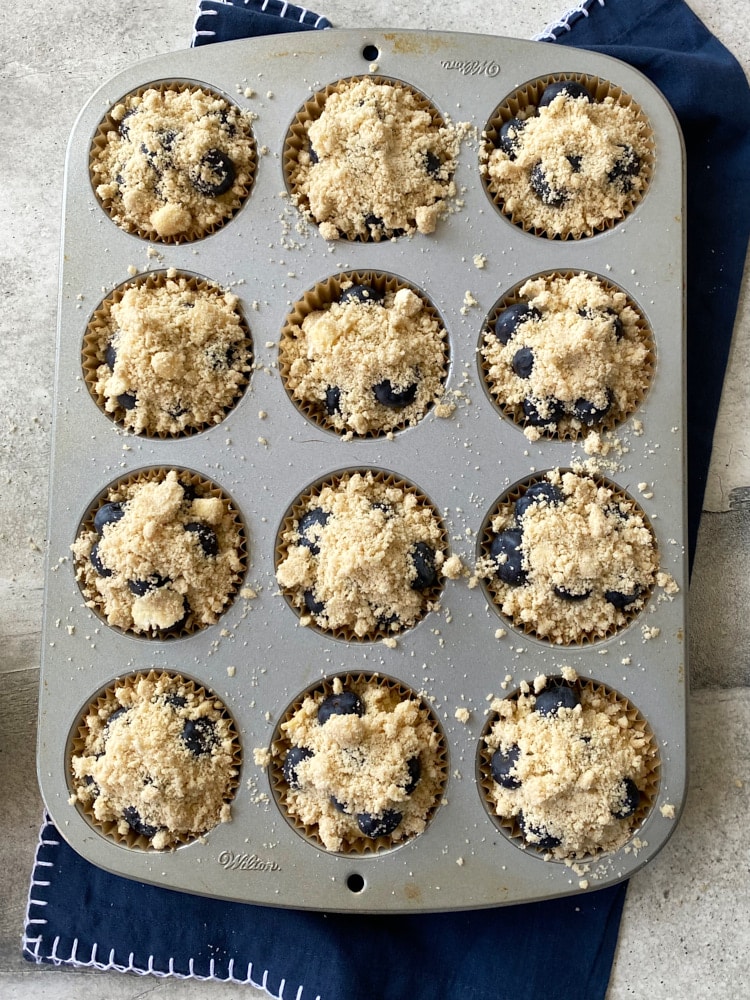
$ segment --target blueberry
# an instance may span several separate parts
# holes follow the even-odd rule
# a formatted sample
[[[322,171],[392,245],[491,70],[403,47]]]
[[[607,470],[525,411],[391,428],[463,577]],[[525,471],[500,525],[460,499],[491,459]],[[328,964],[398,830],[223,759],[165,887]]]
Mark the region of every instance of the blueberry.
[[[426,543],[421,541],[416,543],[410,554],[412,562],[416,571],[416,576],[411,583],[411,589],[421,591],[434,586],[437,581],[437,574],[435,566],[435,551]]]
[[[236,172],[233,162],[226,153],[218,149],[209,149],[203,156],[198,165],[191,170],[190,179],[193,186],[198,192],[208,197],[216,197],[225,193],[231,188],[235,180]]]
[[[150,591],[165,585],[170,582],[168,577],[163,577],[158,574],[155,574],[143,580],[128,580],[128,589],[137,597],[141,597]]]
[[[299,537],[297,544],[310,549],[312,555],[317,555],[319,551],[319,533],[313,534],[308,534],[310,529],[317,526],[321,529],[327,524],[330,514],[321,508],[317,507],[306,512],[299,520],[297,530]]]
[[[133,410],[137,403],[137,399],[134,393],[123,393],[117,397],[117,401],[120,407],[128,411]]]
[[[498,316],[494,325],[494,334],[502,344],[507,344],[520,325],[526,321],[539,318],[541,314],[536,308],[531,306],[527,301],[520,301],[504,309]]]
[[[511,361],[511,366],[515,374],[522,379],[528,379],[531,375],[534,363],[534,355],[532,350],[527,347],[523,347],[516,352]]]
[[[579,173],[581,169],[582,161],[582,156],[575,154],[569,154],[571,155],[566,155],[566,159],[570,165],[573,173]]]
[[[542,850],[550,850],[558,846],[562,843],[561,839],[551,834],[542,826],[535,826],[527,821],[522,813],[519,813],[518,818],[519,825],[524,836],[528,843]]]
[[[629,817],[634,814],[639,804],[641,795],[637,786],[631,778],[625,777],[622,782],[618,798],[618,807],[613,810],[613,815],[617,818],[621,819]]]
[[[378,291],[370,285],[361,285],[355,284],[342,291],[339,300],[340,304],[346,304],[350,302],[373,303],[382,305],[384,298],[384,293]]]
[[[641,592],[641,588],[636,586],[634,590],[629,593],[615,590],[607,590],[604,594],[605,600],[619,610],[624,610],[636,602],[639,597]]]
[[[101,534],[105,526],[111,524],[116,523],[124,517],[125,513],[125,507],[123,503],[119,502],[111,502],[104,505],[98,509],[94,517],[94,530],[99,534]]]
[[[506,753],[499,746],[493,753],[490,764],[492,776],[496,783],[508,789],[520,788],[521,782],[517,776],[511,773],[519,758],[520,750],[517,745],[513,745]]]
[[[550,506],[555,506],[563,503],[564,499],[562,492],[557,486],[545,479],[529,486],[523,495],[516,500],[514,507],[515,518],[519,521],[530,507],[535,504],[544,504]]]
[[[564,80],[547,85],[537,107],[545,107],[552,103],[559,94],[564,92],[566,96],[572,99],[583,97],[589,102],[593,102],[593,98],[591,94],[585,86],[574,81],[566,81]]]
[[[602,419],[608,412],[611,406],[612,400],[612,394],[608,389],[606,400],[604,406],[598,406],[592,402],[583,398],[576,400],[573,407],[573,414],[583,425],[590,426]]]
[[[502,582],[511,585],[520,585],[526,581],[526,572],[523,566],[522,535],[521,531],[517,529],[507,529],[494,537],[490,546],[490,553],[496,564],[496,574]]]
[[[357,823],[360,830],[365,836],[374,839],[378,837],[390,835],[397,827],[402,819],[402,814],[395,810],[384,810],[382,814],[378,815],[372,815],[368,813],[362,813],[357,816]]]
[[[284,759],[282,766],[283,775],[287,783],[291,788],[296,789],[300,788],[300,785],[297,773],[297,767],[303,761],[310,758],[314,755],[312,750],[306,747],[300,746],[292,746],[288,751]]]
[[[173,693],[169,693],[164,696],[164,702],[172,706],[176,709],[187,707],[187,699],[183,696]]]
[[[318,724],[325,724],[331,716],[353,714],[361,717],[364,713],[364,704],[355,692],[345,690],[338,694],[331,694],[321,702],[318,711]]]
[[[330,802],[338,812],[344,813],[348,813],[348,806],[344,803],[340,802],[335,796],[331,795],[330,798]]]
[[[142,836],[150,840],[156,833],[158,828],[154,826],[149,825],[144,822],[135,807],[129,806],[123,810],[123,818],[134,833]]]
[[[189,719],[185,721],[181,737],[190,752],[196,757],[204,756],[210,753],[213,747],[218,746],[218,739],[214,722],[207,718],[201,717],[195,720]]]
[[[104,356],[105,362],[112,372],[113,371],[116,363],[117,354],[116,349],[112,341],[109,341],[105,349]]]
[[[553,682],[536,695],[535,710],[542,716],[556,715],[561,708],[572,709],[579,703],[578,691],[565,682]]]
[[[89,558],[91,563],[98,575],[106,578],[112,576],[112,571],[104,565],[99,554],[99,544],[97,541],[91,549]]]
[[[371,231],[374,230],[381,231],[385,229],[385,224],[382,218],[373,214],[369,214],[364,219],[364,223]]]
[[[608,308],[604,311],[606,316],[611,317],[613,326],[613,332],[616,340],[621,340],[624,334],[624,326],[618,313],[612,308]]]
[[[217,556],[219,549],[218,539],[214,530],[207,524],[203,522],[189,522],[184,525],[185,531],[195,533],[200,546],[206,556]]]
[[[540,400],[528,397],[522,401],[522,408],[527,424],[536,427],[544,427],[556,424],[564,412],[564,405],[560,400],[550,397]]]
[[[407,784],[403,786],[404,792],[407,796],[411,795],[419,783],[421,776],[421,763],[418,755],[407,760],[407,770],[409,777]]]
[[[543,168],[541,162],[537,162],[532,169],[530,175],[530,184],[532,189],[544,204],[557,208],[561,207],[568,200],[568,192],[562,188],[554,188],[549,181]]]
[[[591,589],[587,589],[580,591],[576,591],[560,586],[555,586],[554,591],[555,595],[566,601],[575,602],[584,600],[591,595]]]
[[[107,717],[105,725],[105,736],[108,731],[112,723],[124,715],[130,710],[123,706],[121,706],[116,709]]]
[[[313,615],[319,615],[323,613],[325,609],[325,603],[317,599],[313,591],[308,589],[304,591],[303,597],[306,608]]]
[[[317,153],[310,143],[308,147],[308,152],[311,164],[317,164],[319,161],[319,157]]]
[[[180,631],[187,626],[188,619],[191,613],[191,609],[186,597],[183,600],[183,614],[181,618],[173,624],[163,631],[173,633]]]
[[[386,502],[380,501],[376,501],[371,504],[371,509],[381,511],[385,520],[389,519],[394,516],[394,509],[392,505]]]
[[[631,146],[621,144],[622,154],[614,164],[607,176],[610,183],[615,184],[623,193],[627,193],[633,188],[632,178],[638,174],[641,167],[641,160],[639,156]]]
[[[496,147],[506,153],[510,160],[515,160],[517,152],[521,143],[520,135],[527,122],[515,118],[511,118],[502,125],[499,131],[496,142]]]
[[[172,149],[179,133],[174,129],[168,128],[158,132],[158,137],[163,149],[170,151]]]
[[[443,164],[441,159],[433,152],[428,150],[425,154],[424,158],[426,171],[433,177],[438,178]]]
[[[373,392],[377,401],[387,407],[396,409],[406,407],[414,401],[417,390],[417,383],[413,383],[400,390],[395,389],[390,380],[387,379],[373,386]]]
[[[326,412],[330,415],[341,412],[340,402],[341,396],[341,391],[339,387],[335,386],[328,386],[325,391],[325,404]]]
[[[127,120],[137,113],[137,108],[130,108],[125,113],[119,122],[118,129],[119,134],[124,138],[128,138],[130,129],[130,126]]]

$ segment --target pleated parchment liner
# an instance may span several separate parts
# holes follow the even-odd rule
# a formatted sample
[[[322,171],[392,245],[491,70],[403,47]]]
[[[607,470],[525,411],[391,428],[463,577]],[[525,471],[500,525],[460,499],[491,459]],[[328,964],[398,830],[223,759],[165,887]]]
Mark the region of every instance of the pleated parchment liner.
[[[410,92],[416,100],[417,107],[429,114],[436,129],[445,127],[446,122],[434,104],[422,93],[411,85],[399,79],[370,74],[341,79],[331,83],[311,96],[298,111],[289,128],[283,147],[282,164],[287,189],[298,207],[311,222],[318,223],[311,211],[308,197],[299,187],[299,152],[309,150],[308,128],[310,123],[316,121],[324,111],[327,100],[332,94],[366,79],[376,85],[392,86]],[[368,228],[366,235],[339,233],[339,239],[357,242],[378,242],[399,237],[404,233],[399,230],[387,230],[380,227]],[[404,219],[404,224],[416,225],[415,219]]]
[[[634,414],[644,401],[652,380],[656,361],[656,351],[653,334],[639,306],[628,295],[626,304],[636,313],[638,337],[647,349],[646,361],[638,371],[641,384],[629,398],[626,406],[619,406],[614,395],[612,404],[604,417],[589,426],[585,426],[570,413],[563,414],[555,424],[545,425],[537,429],[543,438],[574,441],[584,436],[591,430],[601,433],[611,432]],[[483,345],[495,338],[494,327],[498,317],[508,307],[527,300],[521,296],[521,289],[530,278],[526,278],[515,285],[496,302],[488,314],[480,336],[478,351],[481,372],[485,386],[495,406],[504,417],[523,429],[530,425],[521,403],[511,404],[504,401],[501,390],[490,374],[491,365],[482,352]],[[591,272],[563,271],[549,271],[532,277],[558,278],[569,280],[578,274]],[[599,275],[590,274],[609,292],[622,293],[623,289]],[[524,331],[522,323],[518,331]]]
[[[304,691],[293,701],[282,715],[272,737],[268,769],[271,789],[278,808],[294,830],[317,849],[329,850],[321,838],[318,822],[303,822],[289,801],[290,787],[284,775],[283,766],[286,754],[294,744],[282,727],[298,713],[307,699],[313,699],[316,705],[334,693],[334,688],[362,696],[367,689],[378,688],[388,693],[385,704],[391,712],[399,702],[412,701],[418,704],[418,725],[434,734],[433,747],[424,746],[419,751],[420,776],[415,788],[404,802],[394,804],[394,809],[401,810],[409,825],[417,828],[404,834],[400,826],[390,834],[371,837],[362,833],[354,816],[335,810],[335,817],[345,825],[341,849],[330,853],[364,856],[378,854],[398,846],[421,834],[428,825],[440,806],[448,779],[449,765],[447,742],[435,712],[427,700],[396,679],[378,674],[347,673],[329,677]],[[321,809],[328,808],[328,801],[322,801]],[[299,795],[304,795],[304,786],[300,787]]]
[[[299,329],[307,316],[314,312],[327,309],[331,304],[339,301],[343,290],[342,285],[368,285],[380,294],[395,293],[402,289],[409,289],[422,300],[427,314],[442,330],[442,355],[436,359],[436,366],[441,369],[440,395],[447,377],[449,358],[449,346],[447,332],[437,309],[424,292],[410,283],[387,272],[371,271],[350,271],[331,276],[306,292],[287,316],[281,335],[279,350],[279,370],[285,388],[292,402],[307,419],[319,426],[338,435],[347,434],[364,438],[377,438],[416,424],[437,402],[437,397],[427,401],[421,411],[413,415],[414,404],[402,408],[411,414],[410,419],[397,420],[397,411],[392,408],[381,407],[388,425],[358,435],[348,427],[337,427],[322,399],[299,398],[290,384],[290,369],[296,358],[295,346],[299,339]]]
[[[257,148],[249,117],[226,95],[206,85],[182,80],[161,80],[144,85],[123,96],[102,119],[94,135],[89,154],[89,174],[95,196],[105,213],[123,230],[154,243],[173,245],[199,240],[214,233],[232,219],[250,195],[257,170]],[[186,197],[171,203],[176,209],[185,208],[191,213],[191,222],[171,233],[167,222],[159,231],[156,224],[132,211],[124,204],[121,173],[111,177],[101,160],[109,142],[122,136],[122,124],[128,119],[114,117],[113,111],[125,104],[126,113],[150,91],[155,91],[162,96],[169,93],[202,93],[220,102],[216,111],[220,121],[227,122],[230,116],[231,136],[234,142],[240,132],[242,136],[242,162],[238,171],[235,163],[231,186],[214,194],[202,194],[190,181],[190,169],[197,171],[198,163],[182,168],[179,184]],[[166,198],[157,194],[160,178],[158,157],[151,156],[152,180],[148,173],[138,186],[141,197],[150,190],[161,208],[167,204]],[[169,169],[178,170],[169,154],[174,134],[185,134],[187,124],[178,120],[162,130],[161,151]],[[210,167],[217,178],[229,176],[225,168],[227,151],[217,147],[208,150]],[[103,184],[116,186],[115,191],[100,195],[96,189]],[[144,151],[139,148],[134,155],[144,156]],[[204,216],[203,222],[198,216],[202,209]]]
[[[491,761],[494,750],[485,742],[500,717],[497,711],[491,712],[483,729],[477,753],[477,780],[485,807],[491,819],[506,837],[518,847],[548,861],[574,861],[600,857],[620,849],[633,839],[648,817],[658,797],[661,765],[658,743],[648,722],[641,713],[629,700],[614,689],[598,681],[579,679],[568,685],[575,689],[584,707],[605,711],[613,717],[627,719],[627,728],[622,726],[624,732],[634,732],[643,745],[639,752],[644,760],[643,773],[632,779],[639,792],[637,805],[631,815],[620,819],[613,817],[606,830],[597,822],[592,823],[590,829],[586,831],[589,841],[608,837],[608,845],[597,850],[567,851],[563,845],[555,847],[541,846],[525,838],[518,814],[498,815],[496,800],[493,796],[499,788],[491,773]],[[508,700],[516,701],[521,693],[517,690],[508,696]],[[563,683],[562,678],[548,677],[547,682]]]
[[[119,304],[130,289],[158,289],[177,284],[174,294],[177,298],[186,291],[205,296],[223,297],[225,291],[218,285],[206,279],[185,272],[171,273],[160,271],[144,274],[122,284],[100,303],[90,319],[83,338],[82,349],[82,370],[87,387],[96,405],[107,418],[141,437],[166,439],[187,437],[214,426],[226,417],[241,399],[249,382],[253,356],[252,336],[245,317],[238,303],[233,309],[243,338],[230,344],[231,358],[227,358],[227,369],[242,374],[236,384],[227,387],[220,404],[215,393],[210,398],[215,409],[202,420],[195,420],[174,431],[150,428],[134,432],[132,419],[133,409],[122,407],[117,398],[105,395],[96,388],[100,378],[98,372],[105,365],[111,370],[107,356],[117,325],[112,314],[113,307]],[[190,343],[180,344],[183,351],[206,351],[212,346],[209,342],[199,347]],[[155,395],[147,400],[149,411],[164,410]],[[135,397],[142,397],[143,389],[139,386]],[[108,401],[114,409],[107,409]]]
[[[491,543],[497,533],[492,529],[492,522],[500,513],[506,513],[508,522],[506,528],[519,527],[512,516],[515,503],[533,485],[547,481],[544,470],[515,484],[494,503],[482,523],[478,536],[477,559],[480,582],[490,603],[509,626],[531,638],[557,646],[575,647],[587,645],[610,638],[628,628],[639,616],[653,592],[658,566],[658,550],[655,534],[647,516],[638,503],[624,490],[602,476],[574,473],[611,492],[609,502],[612,507],[619,503],[627,504],[628,510],[640,516],[652,539],[655,568],[647,583],[638,592],[637,601],[622,609],[607,604],[607,624],[587,627],[569,616],[577,616],[578,608],[582,609],[582,618],[587,617],[585,607],[593,598],[566,600],[551,593],[550,597],[555,615],[555,635],[550,635],[550,629],[541,630],[538,624],[509,615],[503,611],[503,593],[512,586],[505,584],[490,570],[495,563],[490,550]],[[568,468],[552,471],[561,475],[574,472]],[[605,597],[596,595],[596,599],[605,605]],[[515,585],[514,590],[522,590],[527,584]]]
[[[215,623],[231,606],[239,591],[246,573],[249,560],[246,529],[241,515],[233,500],[217,484],[189,469],[157,467],[139,470],[110,484],[96,498],[79,524],[73,549],[76,577],[86,604],[101,621],[120,633],[138,638],[162,640],[188,637]],[[118,617],[129,615],[127,601],[137,595],[124,579],[118,585],[119,597],[114,597],[113,610],[107,611],[107,597],[97,589],[96,581],[101,578],[89,558],[93,547],[102,538],[93,525],[98,510],[108,504],[125,502],[144,484],[162,483],[170,474],[174,474],[184,490],[185,501],[219,499],[223,508],[221,523],[212,525],[218,548],[216,555],[205,554],[211,573],[206,574],[206,587],[215,584],[219,575],[218,560],[227,559],[227,568],[221,573],[226,583],[226,592],[208,594],[196,591],[196,596],[209,603],[201,609],[190,607],[191,590],[185,596],[186,612],[182,619],[167,628],[140,629],[133,623],[131,614],[129,624],[118,624]],[[190,511],[183,521],[193,526],[189,530],[196,533],[198,544],[195,548],[211,549],[209,534],[198,524],[199,514]],[[154,585],[159,586],[168,581],[161,578],[157,567]]]
[[[398,489],[404,494],[410,494],[417,498],[421,508],[429,510],[439,530],[439,542],[435,549],[448,556],[448,537],[444,523],[436,507],[423,491],[407,480],[392,473],[372,468],[354,468],[336,472],[322,478],[305,489],[294,501],[283,516],[276,536],[275,555],[275,564],[277,571],[298,538],[297,527],[302,516],[317,506],[316,501],[324,488],[329,487],[335,490],[343,486],[355,475],[371,476],[374,484]],[[439,572],[437,582],[421,591],[420,612],[407,626],[397,622],[380,622],[362,635],[354,631],[353,623],[336,627],[325,628],[318,624],[307,608],[303,587],[281,589],[288,605],[296,615],[303,617],[305,626],[324,635],[349,643],[372,642],[393,637],[405,629],[415,627],[430,611],[438,609],[443,586]]]
[[[96,695],[80,716],[69,734],[66,759],[71,798],[94,829],[121,846],[144,851],[174,849],[193,842],[227,819],[239,785],[242,762],[241,742],[234,720],[221,700],[211,691],[179,673],[151,669],[114,680]],[[149,739],[147,718],[140,718],[139,727],[147,729],[141,739],[129,740],[107,763],[107,782],[112,790],[96,807],[101,790],[90,791],[97,784],[81,758],[94,758],[94,766],[104,759],[108,720],[120,716],[129,706],[138,706],[147,714],[149,701],[171,704],[178,715],[182,711],[186,723],[180,735],[164,731],[159,719]],[[134,798],[145,788],[157,786],[154,807],[164,818],[170,813],[169,786],[174,782],[169,773],[182,768],[182,801],[175,802],[174,819],[180,815],[187,797],[195,815],[182,815],[176,830],[163,825],[157,829],[131,804],[120,811],[110,797],[114,794],[120,807],[127,796],[127,782],[134,779],[140,784]],[[201,705],[199,722],[188,721],[190,705]],[[77,758],[80,770],[77,775],[72,762]],[[118,690],[127,704],[117,697]]]
[[[545,238],[566,240],[585,238],[611,229],[635,210],[647,192],[654,169],[655,149],[653,130],[646,115],[634,99],[614,83],[595,76],[573,72],[554,74],[538,78],[523,85],[502,101],[493,112],[483,130],[483,143],[480,152],[482,182],[489,198],[503,215],[526,232]],[[558,231],[536,225],[522,216],[521,212],[510,212],[486,170],[487,159],[496,147],[502,125],[513,118],[523,119],[533,115],[547,85],[565,80],[583,84],[597,103],[611,96],[617,105],[633,108],[643,131],[645,149],[639,172],[644,184],[640,191],[633,191],[624,203],[621,214],[616,218],[604,218],[594,222],[587,218],[574,228],[562,227]]]

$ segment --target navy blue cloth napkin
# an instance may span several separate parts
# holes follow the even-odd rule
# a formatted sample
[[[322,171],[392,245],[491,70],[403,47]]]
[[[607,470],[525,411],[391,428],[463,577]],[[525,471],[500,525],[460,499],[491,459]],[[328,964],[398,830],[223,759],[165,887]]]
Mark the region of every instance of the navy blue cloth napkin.
[[[468,912],[411,916],[357,916],[294,911],[224,902],[153,887],[111,875],[77,856],[48,820],[43,826],[30,889],[22,952],[31,961],[255,984],[281,1000],[425,1000],[439,996],[470,1000],[602,1000],[606,993],[626,889],[625,884],[564,899]],[[548,41],[591,48],[619,57],[640,69],[658,85],[677,113],[686,139],[688,187],[688,397],[690,553],[694,550],[716,416],[728,353],[750,227],[750,90],[739,65],[680,0],[589,0],[545,36]],[[193,45],[249,36],[283,30],[327,27],[329,23],[304,9],[270,0],[237,0],[232,4],[200,0]]]

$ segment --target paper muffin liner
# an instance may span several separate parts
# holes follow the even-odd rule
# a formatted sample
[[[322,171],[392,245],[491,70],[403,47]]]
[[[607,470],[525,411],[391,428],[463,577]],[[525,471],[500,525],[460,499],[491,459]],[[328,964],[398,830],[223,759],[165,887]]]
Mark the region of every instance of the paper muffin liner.
[[[151,838],[130,828],[125,834],[120,831],[116,820],[101,820],[94,814],[93,802],[82,802],[76,798],[76,790],[82,783],[73,772],[72,762],[75,757],[87,756],[86,741],[89,734],[86,717],[94,713],[106,718],[121,707],[114,691],[128,684],[135,686],[142,680],[166,683],[174,694],[181,690],[201,698],[209,698],[225,723],[232,742],[232,762],[228,769],[223,803],[228,806],[233,802],[240,784],[242,753],[239,733],[233,718],[223,702],[209,689],[177,672],[152,669],[122,676],[111,682],[94,697],[79,716],[70,733],[66,753],[68,780],[72,801],[93,828],[120,846],[131,849],[156,853],[176,849],[200,839],[222,821],[217,817],[213,825],[199,832],[186,833],[170,830],[170,841],[166,848],[155,848]]]
[[[434,504],[420,488],[409,481],[392,473],[372,468],[350,468],[324,477],[309,486],[295,499],[282,518],[276,537],[275,550],[275,566],[277,570],[280,564],[286,557],[293,542],[299,520],[310,508],[325,487],[337,488],[348,481],[355,474],[366,476],[371,473],[374,483],[396,488],[417,498],[421,506],[431,511],[440,531],[440,540],[435,552],[442,552],[447,558],[448,546],[448,537],[444,522]],[[303,594],[289,589],[280,588],[288,605],[296,615],[300,617],[308,628],[341,641],[359,644],[390,639],[416,626],[429,612],[438,608],[443,585],[440,575],[435,585],[421,591],[421,614],[409,625],[385,624],[359,636],[352,627],[346,626],[323,628],[305,608]]]
[[[536,428],[540,438],[575,441],[591,432],[606,433],[611,432],[626,421],[639,409],[647,395],[653,378],[656,361],[656,348],[652,331],[641,309],[625,291],[613,282],[593,272],[567,270],[544,272],[519,281],[495,303],[486,318],[479,337],[478,352],[480,370],[486,390],[495,406],[502,416],[522,429],[531,426],[521,404],[509,404],[503,400],[501,391],[493,381],[490,374],[490,364],[482,352],[483,345],[494,336],[494,326],[498,317],[505,309],[525,299],[521,296],[520,291],[527,281],[540,277],[570,279],[579,274],[587,274],[595,278],[608,293],[624,293],[627,297],[627,304],[636,314],[639,337],[646,346],[648,353],[645,363],[639,370],[645,377],[643,390],[633,397],[632,405],[624,407],[611,406],[603,418],[590,426],[584,426],[570,414],[564,414],[555,425],[544,425]]]
[[[503,196],[496,189],[493,181],[484,168],[481,172],[482,182],[489,198],[501,213],[515,225],[529,233],[543,238],[565,240],[586,238],[612,229],[635,210],[645,197],[653,173],[655,158],[655,146],[653,130],[646,114],[632,97],[614,83],[588,74],[574,72],[551,74],[525,83],[508,96],[497,106],[488,120],[483,131],[483,143],[480,150],[480,158],[483,168],[496,145],[502,125],[512,118],[524,118],[537,107],[545,88],[550,84],[565,80],[582,84],[591,94],[596,103],[612,96],[617,106],[632,107],[644,129],[646,155],[642,161],[640,174],[644,181],[641,190],[626,200],[619,218],[602,219],[599,224],[583,223],[578,230],[563,229],[559,232],[551,232],[530,222],[518,211],[507,210]]]
[[[636,836],[650,814],[658,797],[660,783],[661,763],[658,743],[648,721],[626,697],[602,682],[578,678],[575,682],[565,681],[566,685],[574,687],[581,698],[596,699],[601,703],[616,708],[620,714],[628,719],[630,729],[642,734],[645,743],[644,756],[647,760],[645,771],[635,782],[640,794],[638,805],[633,813],[622,826],[622,840],[613,848],[592,853],[567,852],[562,848],[542,848],[526,839],[516,816],[499,816],[492,796],[493,788],[497,787],[491,773],[492,750],[485,741],[500,717],[497,711],[491,712],[481,734],[477,756],[477,781],[483,803],[492,821],[505,836],[518,847],[546,861],[584,861],[605,856],[623,848]],[[521,692],[517,689],[503,700],[517,700]],[[548,681],[564,682],[562,677],[547,677]]]
[[[304,293],[287,316],[281,334],[279,349],[279,371],[288,396],[297,409],[312,423],[339,436],[345,435],[365,439],[382,437],[416,425],[432,408],[437,400],[431,401],[416,421],[400,421],[382,430],[371,430],[361,435],[349,429],[342,430],[336,427],[321,400],[301,400],[295,397],[289,383],[290,368],[293,360],[292,345],[296,340],[294,328],[300,326],[308,315],[319,310],[324,310],[333,303],[338,302],[342,292],[342,284],[353,285],[368,285],[380,293],[394,293],[402,289],[408,289],[418,296],[423,303],[427,313],[441,327],[443,348],[442,359],[442,385],[444,386],[448,371],[449,357],[448,335],[441,317],[435,305],[420,288],[388,272],[357,270],[332,275]]]
[[[76,541],[89,534],[95,537],[94,519],[98,510],[106,504],[126,500],[128,488],[137,484],[162,482],[170,471],[175,471],[181,484],[189,489],[200,499],[217,498],[221,500],[226,512],[231,515],[233,526],[236,530],[238,539],[237,556],[241,567],[232,574],[232,583],[225,597],[225,602],[221,612],[216,615],[216,621],[206,622],[200,621],[191,607],[184,619],[169,628],[140,631],[134,627],[124,628],[110,622],[107,617],[102,596],[85,580],[85,571],[88,558],[74,557],[76,577],[82,595],[88,607],[101,621],[116,632],[145,640],[169,640],[189,637],[217,622],[229,609],[237,596],[247,571],[249,559],[246,528],[240,512],[231,497],[215,483],[191,470],[177,467],[153,467],[139,470],[110,484],[98,494],[79,524],[76,534]]]
[[[299,190],[297,182],[297,168],[299,152],[308,149],[309,140],[306,126],[318,119],[322,113],[329,97],[342,89],[366,79],[377,85],[385,85],[403,89],[411,93],[415,99],[419,108],[429,114],[434,128],[443,128],[446,122],[436,107],[425,94],[400,79],[372,74],[364,74],[334,81],[312,95],[298,111],[289,127],[284,143],[282,155],[282,167],[287,189],[298,207],[309,220],[318,225],[311,212],[307,196]],[[374,233],[370,230],[369,236],[349,236],[345,233],[340,233],[339,239],[354,242],[375,242],[388,241],[403,234],[398,232],[378,231]]]
[[[253,350],[252,337],[247,321],[238,303],[234,308],[244,335],[240,347],[247,351],[246,363],[248,371],[242,373],[243,379],[237,386],[232,404],[216,410],[216,415],[220,420],[202,421],[186,427],[177,433],[160,430],[135,432],[128,428],[126,420],[127,410],[118,405],[113,412],[106,409],[107,397],[96,390],[97,369],[106,363],[105,352],[113,331],[112,308],[120,302],[127,291],[132,288],[142,288],[153,289],[166,286],[168,281],[184,281],[186,290],[219,295],[225,294],[220,286],[207,279],[185,272],[174,273],[163,271],[144,273],[115,288],[109,296],[102,300],[92,315],[83,336],[81,358],[84,379],[90,394],[97,407],[108,419],[122,427],[128,432],[144,438],[177,439],[191,436],[213,427],[230,413],[241,399],[250,381],[250,371],[253,361]]]
[[[248,122],[244,123],[249,146],[248,180],[235,192],[233,183],[231,190],[211,198],[214,204],[221,207],[221,219],[202,228],[197,226],[171,236],[160,236],[154,231],[145,228],[130,218],[117,218],[118,211],[116,202],[110,198],[100,198],[96,189],[102,181],[95,172],[95,166],[108,143],[107,136],[112,131],[117,132],[120,124],[112,115],[113,107],[143,96],[147,91],[155,90],[162,94],[169,92],[179,93],[200,91],[224,102],[227,106],[241,110],[237,104],[226,95],[205,84],[174,80],[162,80],[146,84],[122,96],[102,119],[94,135],[89,153],[89,173],[94,195],[106,214],[123,230],[153,243],[169,245],[176,245],[202,239],[217,231],[230,221],[246,201],[252,189],[257,171],[257,146],[253,132]]]
[[[480,582],[491,604],[503,620],[513,629],[533,639],[559,647],[579,647],[606,640],[630,627],[639,617],[649,600],[655,586],[656,571],[650,584],[638,594],[639,607],[632,609],[615,609],[616,621],[605,629],[578,629],[575,639],[554,639],[540,632],[529,623],[519,620],[505,613],[502,608],[503,598],[502,584],[494,574],[481,578]],[[490,550],[492,540],[496,533],[492,531],[492,523],[496,516],[505,510],[510,515],[517,500],[534,484],[547,481],[544,470],[513,485],[493,505],[484,519],[478,534],[477,558],[479,566],[490,566],[493,562]],[[654,552],[658,564],[658,548],[655,533],[646,514],[636,500],[624,490],[603,476],[576,473],[611,491],[611,503],[625,502],[641,517],[653,540]],[[560,600],[561,610],[568,606],[568,602]],[[570,469],[559,469],[560,474],[575,471]]]
[[[279,810],[293,829],[317,849],[336,854],[362,856],[378,854],[406,843],[423,833],[412,833],[400,838],[390,835],[371,838],[361,833],[353,816],[351,834],[346,836],[344,845],[340,851],[330,851],[321,839],[318,824],[307,824],[287,809],[287,793],[289,788],[281,767],[287,752],[294,745],[281,728],[300,710],[305,699],[312,695],[318,704],[334,692],[334,680],[339,680],[345,690],[361,691],[375,685],[393,693],[393,705],[406,700],[419,702],[421,718],[428,720],[434,730],[439,745],[432,751],[432,760],[437,776],[438,787],[434,799],[424,813],[425,829],[429,825],[441,803],[448,780],[449,765],[447,741],[435,712],[426,699],[398,680],[387,676],[360,672],[340,674],[326,678],[302,692],[288,707],[280,718],[272,737],[268,770],[273,797]]]

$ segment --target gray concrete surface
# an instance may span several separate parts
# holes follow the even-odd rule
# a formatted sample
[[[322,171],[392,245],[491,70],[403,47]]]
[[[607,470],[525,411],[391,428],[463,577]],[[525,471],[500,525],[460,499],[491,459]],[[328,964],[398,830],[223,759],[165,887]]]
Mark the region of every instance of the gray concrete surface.
[[[35,778],[35,724],[41,618],[61,201],[65,144],[78,109],[103,79],[136,60],[187,46],[192,30],[192,0],[81,3],[30,1],[0,8],[0,220],[0,291],[0,749],[0,997],[9,1000],[58,1000],[159,998],[262,997],[252,988],[28,966],[19,955],[27,887],[42,809]],[[747,404],[750,379],[750,310],[746,279],[718,427],[691,594],[690,793],[685,813],[668,845],[631,883],[608,998],[743,1000],[750,995],[747,951],[750,943],[748,740],[750,729],[749,599],[750,595],[750,415]],[[356,9],[341,0],[330,0],[316,8],[342,27],[366,25],[485,31],[531,38],[565,9],[565,0],[457,0],[451,5],[363,0]],[[691,0],[691,6],[749,70],[750,66],[750,20],[746,4],[732,0]]]

